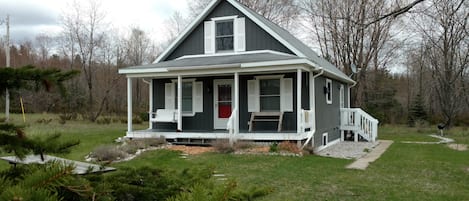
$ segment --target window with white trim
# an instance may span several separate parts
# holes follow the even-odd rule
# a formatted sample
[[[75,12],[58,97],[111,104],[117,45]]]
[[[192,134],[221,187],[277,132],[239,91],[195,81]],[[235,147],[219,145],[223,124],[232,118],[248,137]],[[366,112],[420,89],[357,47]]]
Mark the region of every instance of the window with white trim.
[[[193,88],[193,82],[191,81],[186,81],[182,82],[182,112],[187,114],[189,113],[193,113],[192,109],[193,105],[192,102],[193,96],[192,98]],[[177,84],[176,82],[175,101],[175,109],[178,109],[178,105],[177,103],[178,97],[177,88]]]
[[[280,89],[280,79],[261,79],[260,81],[259,79],[260,85],[260,91],[259,95],[260,107],[260,111],[280,111],[280,102],[281,98]]]
[[[239,17],[235,15],[233,16],[226,16],[213,18],[210,20],[204,22],[204,50],[205,54],[209,54],[229,52],[242,52],[246,51],[246,47],[245,26],[246,21],[244,17],[237,18]]]
[[[233,51],[234,49],[234,27],[233,20],[226,20],[222,21],[219,21],[215,22],[215,42],[216,52],[220,52]]]
[[[283,78],[283,75],[269,75],[267,76],[256,76],[256,79],[250,80],[247,81],[248,108],[248,112],[293,112],[293,78]]]
[[[185,116],[189,116],[193,115],[198,112],[203,112],[203,86],[202,82],[196,82],[194,79],[182,80],[182,96],[181,100],[182,104],[182,114]],[[178,109],[178,99],[177,86],[177,82],[178,81],[174,80],[170,83],[165,83],[165,109]]]
[[[332,91],[333,89],[332,84],[332,80],[328,79],[326,79],[326,83],[325,90],[326,100],[327,104],[332,104]]]
[[[328,142],[328,133],[323,133],[322,136],[322,146],[327,146]]]

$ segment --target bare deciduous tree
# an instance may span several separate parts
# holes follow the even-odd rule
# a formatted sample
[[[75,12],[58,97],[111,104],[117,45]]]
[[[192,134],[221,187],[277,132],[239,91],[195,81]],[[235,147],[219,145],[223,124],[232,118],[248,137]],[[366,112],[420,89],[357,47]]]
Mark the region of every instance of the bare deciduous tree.
[[[463,101],[467,96],[465,86],[465,76],[467,76],[469,67],[469,34],[467,30],[469,30],[469,3],[464,0],[433,0],[418,14],[419,18],[415,18],[415,24],[418,28],[421,34],[422,45],[423,49],[421,53],[424,58],[425,66],[430,70],[438,104],[448,126],[451,126],[455,117],[463,105]]]
[[[65,35],[70,44],[69,52],[74,52],[76,50],[82,61],[80,65],[81,66],[82,74],[86,80],[88,92],[88,106],[89,118],[91,121],[95,121],[97,117],[94,108],[95,103],[94,94],[94,78],[96,69],[95,62],[96,51],[102,44],[106,27],[104,23],[105,14],[101,9],[99,1],[88,0],[84,7],[82,2],[73,1],[69,8],[70,8],[67,13],[63,15],[62,21]],[[71,57],[75,57],[73,53]]]
[[[393,43],[394,37],[391,31],[393,24],[393,18],[384,18],[367,26],[361,26],[356,24],[365,24],[370,19],[378,19],[382,16],[392,11],[395,6],[391,1],[345,0],[305,0],[302,5],[303,9],[306,13],[306,26],[312,40],[317,42],[322,55],[349,75],[352,73],[352,64],[360,68],[362,73],[359,73],[356,79],[358,84],[354,91],[352,104],[356,106],[363,106],[369,86],[368,82],[373,81],[368,78],[368,71],[376,71],[380,68],[386,68],[393,57],[396,49],[399,43]]]

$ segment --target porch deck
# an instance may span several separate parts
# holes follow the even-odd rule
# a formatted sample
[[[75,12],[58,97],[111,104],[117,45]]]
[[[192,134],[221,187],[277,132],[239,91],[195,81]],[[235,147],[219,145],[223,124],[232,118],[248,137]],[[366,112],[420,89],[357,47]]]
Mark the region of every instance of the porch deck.
[[[294,131],[284,131],[280,132],[268,131],[242,132],[238,134],[234,135],[225,130],[201,131],[191,131],[177,132],[168,130],[154,129],[149,129],[145,130],[140,130],[128,132],[127,131],[126,138],[153,138],[164,137],[167,139],[227,139],[234,138],[238,140],[249,140],[264,141],[262,140],[271,141],[296,140],[303,140],[307,138],[307,133],[301,133],[299,134]]]

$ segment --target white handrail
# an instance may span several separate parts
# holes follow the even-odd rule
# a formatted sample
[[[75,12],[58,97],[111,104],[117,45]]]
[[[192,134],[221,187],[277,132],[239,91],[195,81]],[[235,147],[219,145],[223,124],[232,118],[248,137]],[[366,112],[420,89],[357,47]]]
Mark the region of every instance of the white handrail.
[[[350,130],[354,131],[359,134],[367,140],[370,141],[375,141],[377,137],[378,133],[377,134],[378,125],[379,121],[361,109],[359,108],[341,108],[341,130]]]
[[[229,138],[230,144],[234,141],[233,140],[235,132],[235,114],[237,114],[237,108],[235,108],[232,112],[227,122],[227,129],[229,133],[230,139]]]

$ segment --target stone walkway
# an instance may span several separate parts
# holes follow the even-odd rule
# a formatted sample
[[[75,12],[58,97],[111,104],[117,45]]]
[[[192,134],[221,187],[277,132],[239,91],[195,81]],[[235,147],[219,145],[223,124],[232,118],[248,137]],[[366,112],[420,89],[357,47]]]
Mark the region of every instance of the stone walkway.
[[[389,147],[393,142],[394,141],[388,140],[379,140],[379,145],[372,149],[371,152],[360,158],[351,164],[346,167],[348,169],[356,169],[365,170],[368,166],[371,163],[378,159]]]
[[[365,155],[380,143],[376,142],[357,142],[343,141],[322,150],[315,154],[322,156],[336,158],[351,159],[355,159],[363,157]]]

